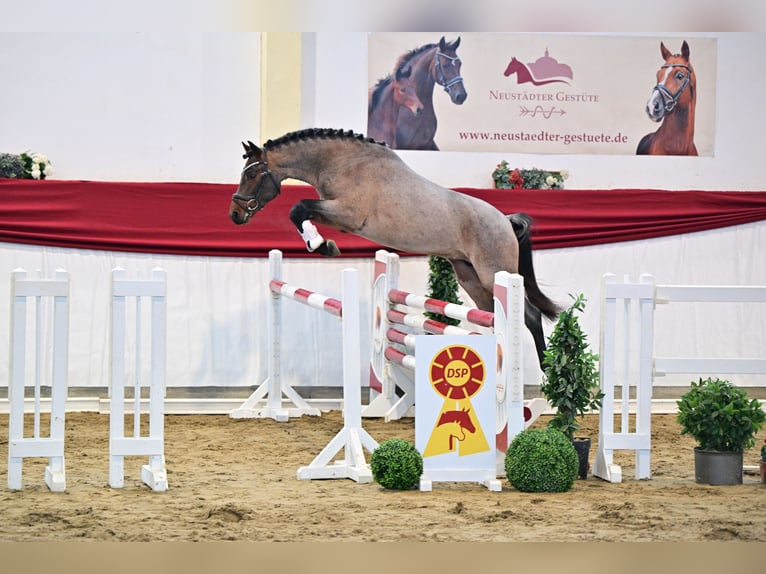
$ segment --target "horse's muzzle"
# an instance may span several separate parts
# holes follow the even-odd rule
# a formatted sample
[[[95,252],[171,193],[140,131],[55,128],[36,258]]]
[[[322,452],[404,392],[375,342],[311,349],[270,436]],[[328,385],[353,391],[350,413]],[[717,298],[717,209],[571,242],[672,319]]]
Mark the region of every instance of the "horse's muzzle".
[[[239,211],[238,209],[232,209],[230,212],[230,218],[234,224],[238,225],[242,225],[248,222],[251,216],[246,212]]]
[[[463,90],[454,93],[454,96],[451,92],[451,98],[454,104],[458,105],[462,105],[467,98],[467,93]]]

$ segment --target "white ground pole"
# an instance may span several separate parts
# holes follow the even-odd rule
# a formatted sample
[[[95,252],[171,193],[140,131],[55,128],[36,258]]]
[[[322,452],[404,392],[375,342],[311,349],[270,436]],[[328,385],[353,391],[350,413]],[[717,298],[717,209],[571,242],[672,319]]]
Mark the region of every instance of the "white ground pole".
[[[52,492],[62,492],[66,490],[64,447],[65,421],[65,406],[67,394],[69,299],[70,277],[65,270],[57,269],[53,278],[27,277],[27,272],[19,268],[11,272],[11,311],[9,399],[10,406],[8,460],[8,488],[14,490],[22,490],[22,464],[25,457],[49,457],[49,463],[45,470],[45,483]],[[43,299],[53,300],[52,337],[52,370],[49,382],[51,390],[50,403],[50,430],[47,437],[41,436],[40,417],[44,400],[41,396],[41,387],[45,381],[43,375]],[[28,310],[27,303],[29,298],[34,298],[34,390],[33,435],[27,438],[24,433],[25,405],[24,395],[27,378],[27,330]]]
[[[269,372],[267,377],[241,405],[230,413],[230,418],[271,418],[280,422],[286,422],[291,417],[299,417],[303,415],[321,416],[320,410],[309,405],[307,401],[297,393],[289,383],[283,380],[281,373],[282,354],[281,349],[282,313],[283,294],[280,289],[274,290],[270,284],[271,302],[267,311],[268,334]],[[282,251],[272,249],[269,253],[270,278],[282,281]],[[293,406],[283,404],[283,394]]]
[[[695,374],[707,376],[714,374],[766,374],[766,358],[694,357],[670,357],[654,355],[654,311],[656,305],[677,302],[707,302],[766,303],[766,286],[684,285],[655,285],[654,277],[644,273],[638,281],[618,283],[614,274],[605,274],[602,279],[600,346],[600,384],[604,397],[600,411],[598,448],[593,467],[593,475],[617,484],[622,481],[622,468],[613,461],[614,450],[635,450],[635,479],[651,479],[650,457],[651,449],[651,407],[653,378],[669,373]],[[632,360],[636,362],[635,428],[631,431],[629,423],[630,368]],[[621,390],[620,429],[615,431],[615,390],[618,378],[618,367],[621,372]],[[617,329],[620,307],[622,312],[621,329]],[[637,348],[637,356],[631,356],[630,347]],[[637,345],[631,346],[631,337],[637,337]]]
[[[112,364],[110,388],[110,446],[109,485],[114,488],[124,487],[124,456],[149,456],[148,464],[142,466],[141,473],[142,481],[155,491],[165,491],[168,487],[164,453],[164,416],[166,353],[166,272],[159,268],[152,269],[150,279],[129,279],[124,269],[115,267],[112,272],[112,323],[111,327],[112,345]],[[126,335],[130,321],[126,307],[128,298],[135,300],[135,377],[133,387],[132,412],[133,428],[131,436],[125,436]],[[142,389],[141,373],[144,369],[141,353],[142,341],[142,300],[149,298],[151,307],[149,379],[149,434],[144,436],[141,431]]]

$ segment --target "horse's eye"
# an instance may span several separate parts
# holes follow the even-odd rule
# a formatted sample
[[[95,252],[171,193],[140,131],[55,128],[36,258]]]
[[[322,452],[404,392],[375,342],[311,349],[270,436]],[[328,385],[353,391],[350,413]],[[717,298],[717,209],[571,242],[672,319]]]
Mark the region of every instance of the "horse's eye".
[[[680,81],[681,81],[685,78],[685,74],[684,73],[679,71],[679,72],[676,73],[676,79]]]
[[[253,170],[251,170],[247,172],[247,175],[248,179],[252,180],[256,178],[258,174],[258,173]]]

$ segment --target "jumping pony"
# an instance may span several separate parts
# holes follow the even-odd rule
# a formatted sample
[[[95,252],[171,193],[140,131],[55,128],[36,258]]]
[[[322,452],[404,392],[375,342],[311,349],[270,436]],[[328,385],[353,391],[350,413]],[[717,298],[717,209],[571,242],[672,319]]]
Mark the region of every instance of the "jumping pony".
[[[370,89],[368,99],[368,122],[367,133],[369,137],[388,144],[393,147],[396,139],[396,123],[400,112],[406,116],[408,112],[415,119],[423,109],[423,104],[418,97],[412,78],[412,66],[407,66],[396,70],[395,74],[386,77],[378,81],[374,87]]]
[[[694,156],[698,155],[694,140],[696,97],[696,74],[689,60],[690,49],[685,40],[681,48],[681,54],[672,54],[661,41],[660,48],[662,57],[665,63],[661,66],[656,75],[656,84],[646,105],[646,113],[653,122],[663,122],[657,130],[644,136],[637,146],[636,155],[685,155]]]
[[[539,290],[533,269],[530,236],[531,219],[524,214],[505,215],[485,201],[441,187],[416,173],[389,146],[349,131],[326,129],[308,129],[289,133],[260,147],[251,142],[243,143],[245,163],[238,188],[230,203],[229,216],[236,225],[245,224],[279,194],[282,180],[292,178],[308,183],[316,189],[319,199],[302,199],[291,208],[289,216],[306,243],[308,250],[326,256],[336,256],[341,253],[333,240],[323,238],[312,222],[357,235],[395,250],[443,257],[451,262],[459,283],[480,309],[493,311],[494,274],[501,269],[524,276],[526,298],[525,321],[533,335],[540,363],[545,347],[540,314],[553,320],[561,309]]]
[[[434,86],[438,84],[449,94],[452,104],[461,105],[466,100],[467,95],[461,74],[461,61],[456,52],[460,44],[460,37],[450,43],[442,36],[438,44],[425,44],[401,56],[397,62],[394,70],[401,70],[411,66],[412,70],[412,80],[415,86],[417,96],[423,104],[423,109],[415,117],[406,110],[400,108],[396,122],[396,136],[394,142],[385,142],[395,149],[439,150],[434,140],[437,128],[437,118],[433,103]]]

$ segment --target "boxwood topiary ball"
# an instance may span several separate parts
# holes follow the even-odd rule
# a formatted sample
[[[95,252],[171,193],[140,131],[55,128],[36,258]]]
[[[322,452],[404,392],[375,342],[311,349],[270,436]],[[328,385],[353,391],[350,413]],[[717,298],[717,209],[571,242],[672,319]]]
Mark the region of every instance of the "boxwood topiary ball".
[[[560,430],[550,428],[522,430],[513,440],[506,453],[504,464],[507,478],[513,487],[524,492],[564,492],[571,488],[578,474],[579,463],[576,451],[572,443]]]
[[[423,461],[422,456],[411,443],[397,438],[384,441],[372,452],[370,463],[373,478],[382,486],[388,489],[407,490],[417,485],[423,470]]]

